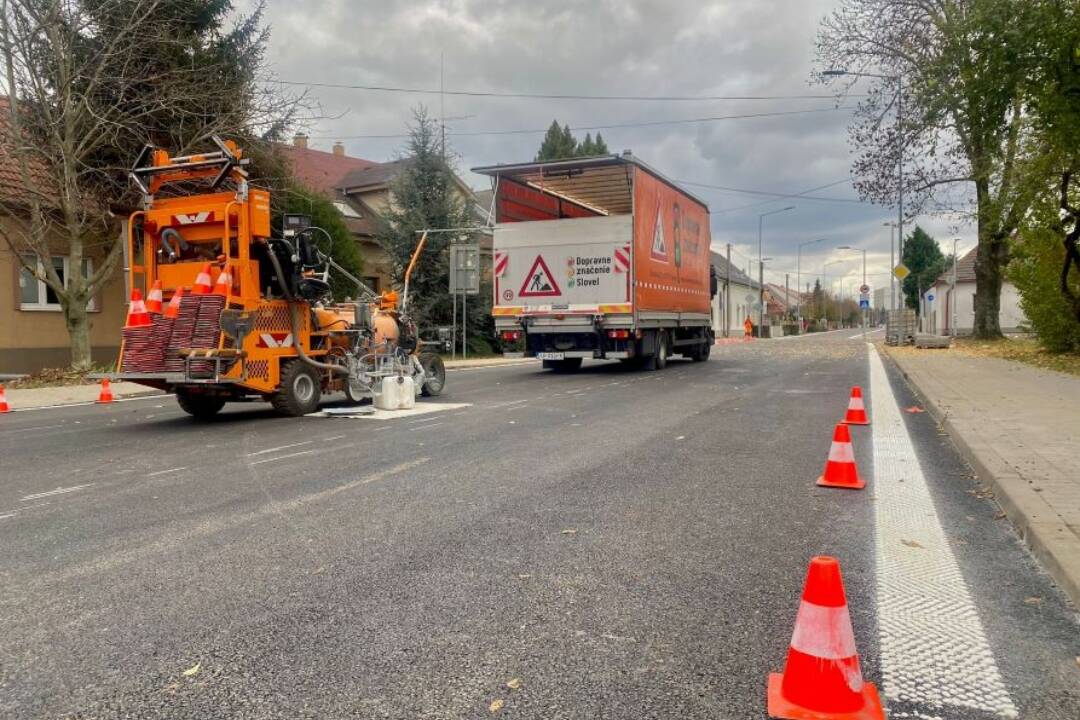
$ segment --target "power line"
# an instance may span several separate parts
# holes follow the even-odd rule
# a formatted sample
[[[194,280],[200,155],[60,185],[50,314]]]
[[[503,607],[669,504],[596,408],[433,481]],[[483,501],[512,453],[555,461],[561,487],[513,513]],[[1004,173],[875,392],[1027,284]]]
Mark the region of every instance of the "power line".
[[[730,120],[762,118],[838,111],[852,109],[849,105],[836,107],[774,112],[740,114],[639,122],[575,126],[570,131],[586,131],[703,123]],[[453,137],[514,135],[529,134],[545,134],[549,128],[528,129],[488,130],[449,132],[446,134]],[[393,134],[337,135],[314,135],[309,137],[341,140],[350,139],[400,139],[410,137],[409,133]]]
[[[447,90],[393,86],[350,84],[281,80],[267,81],[284,85],[411,94],[498,98],[606,101],[747,101],[813,99],[830,99],[835,100],[836,96],[831,94],[749,95],[709,95],[687,96],[554,94],[513,92],[461,90]],[[863,97],[849,94],[847,97]]]
[[[800,193],[776,193],[767,191],[753,190],[701,183],[684,180],[676,180],[675,182],[687,185],[706,188],[715,190],[773,197],[778,199],[789,198],[834,202],[855,203],[863,202],[857,199],[821,197],[808,195],[811,191],[850,182],[849,178],[833,183]],[[737,208],[729,208],[732,210]]]
[[[734,207],[714,210],[709,211],[713,215],[768,205],[782,198],[776,198]],[[809,193],[850,182],[850,177],[845,179],[836,181],[809,189],[800,193],[796,193],[793,197],[799,198]]]

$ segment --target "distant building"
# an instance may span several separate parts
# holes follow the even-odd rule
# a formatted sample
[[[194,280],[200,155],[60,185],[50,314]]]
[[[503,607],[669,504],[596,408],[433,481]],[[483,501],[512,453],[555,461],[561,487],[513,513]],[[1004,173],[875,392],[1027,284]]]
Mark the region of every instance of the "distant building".
[[[945,335],[969,335],[973,332],[974,320],[974,303],[976,283],[975,268],[978,248],[977,246],[957,261],[956,268],[955,288],[953,280],[953,266],[948,267],[923,295],[923,331]],[[999,323],[1003,332],[1021,332],[1028,323],[1019,303],[1019,293],[1012,283],[1005,281],[1002,285],[1000,302]]]
[[[725,257],[714,251],[710,251],[710,262],[716,272],[718,283],[718,291],[712,302],[712,324],[714,333],[717,337],[732,336],[741,336],[743,332],[743,323],[747,317],[751,317],[753,324],[757,324],[757,314],[753,307],[758,300],[760,285],[732,263],[730,268]]]

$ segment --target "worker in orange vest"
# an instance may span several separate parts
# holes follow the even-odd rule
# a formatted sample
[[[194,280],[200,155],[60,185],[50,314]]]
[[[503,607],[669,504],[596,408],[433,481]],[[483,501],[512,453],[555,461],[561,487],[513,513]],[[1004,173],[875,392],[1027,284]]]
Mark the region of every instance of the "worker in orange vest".
[[[744,337],[749,338],[753,336],[753,324],[751,319],[748,315],[745,320],[743,325],[744,329]]]

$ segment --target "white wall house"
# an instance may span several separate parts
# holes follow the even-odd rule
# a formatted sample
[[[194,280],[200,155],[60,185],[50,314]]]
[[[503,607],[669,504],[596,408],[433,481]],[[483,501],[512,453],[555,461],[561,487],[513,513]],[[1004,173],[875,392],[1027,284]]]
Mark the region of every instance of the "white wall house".
[[[923,295],[923,331],[944,335],[971,335],[974,323],[974,300],[976,284],[974,267],[977,254],[977,247],[957,261],[955,288],[953,281],[953,268],[949,267]],[[1000,303],[999,323],[1003,332],[1020,332],[1027,324],[1027,320],[1020,307],[1018,290],[1011,282],[1003,282]]]
[[[726,332],[728,336],[743,336],[743,323],[747,316],[751,316],[754,323],[757,324],[757,313],[753,309],[753,305],[757,300],[759,293],[759,285],[733,264],[729,270],[726,258],[715,252],[710,252],[711,262],[716,271],[718,282],[718,292],[712,301],[712,325],[716,337],[724,337]],[[730,277],[730,292],[724,289]],[[730,302],[726,299],[730,295]]]

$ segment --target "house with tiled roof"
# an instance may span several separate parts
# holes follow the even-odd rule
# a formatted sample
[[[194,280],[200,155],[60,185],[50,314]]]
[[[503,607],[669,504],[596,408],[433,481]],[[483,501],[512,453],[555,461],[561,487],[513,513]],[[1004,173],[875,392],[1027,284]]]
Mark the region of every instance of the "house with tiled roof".
[[[733,263],[729,264],[724,256],[714,251],[710,251],[710,261],[718,282],[718,292],[712,300],[712,322],[714,333],[718,337],[743,335],[743,321],[752,314],[756,325],[756,313],[752,308],[758,300],[760,286],[758,282],[750,277]]]
[[[307,135],[297,134],[291,145],[284,148],[295,175],[307,186],[331,197],[344,219],[346,225],[356,238],[364,263],[364,281],[377,291],[389,288],[392,283],[393,271],[392,260],[376,239],[379,220],[392,201],[392,187],[395,180],[411,161],[407,158],[386,162],[378,162],[346,156],[343,143],[334,143],[331,153],[310,148]],[[460,199],[469,206],[477,225],[485,225],[487,220],[486,209],[481,217],[474,192],[455,174],[455,186],[460,194]],[[480,240],[482,256],[490,257],[491,235],[486,233]]]
[[[922,296],[923,331],[944,335],[971,335],[974,324],[974,302],[976,285],[975,266],[978,254],[978,245],[972,250],[958,258],[954,266],[949,266]],[[1000,328],[1006,333],[1023,331],[1027,325],[1027,319],[1020,306],[1020,298],[1016,286],[1006,280],[1002,285],[999,316]]]

